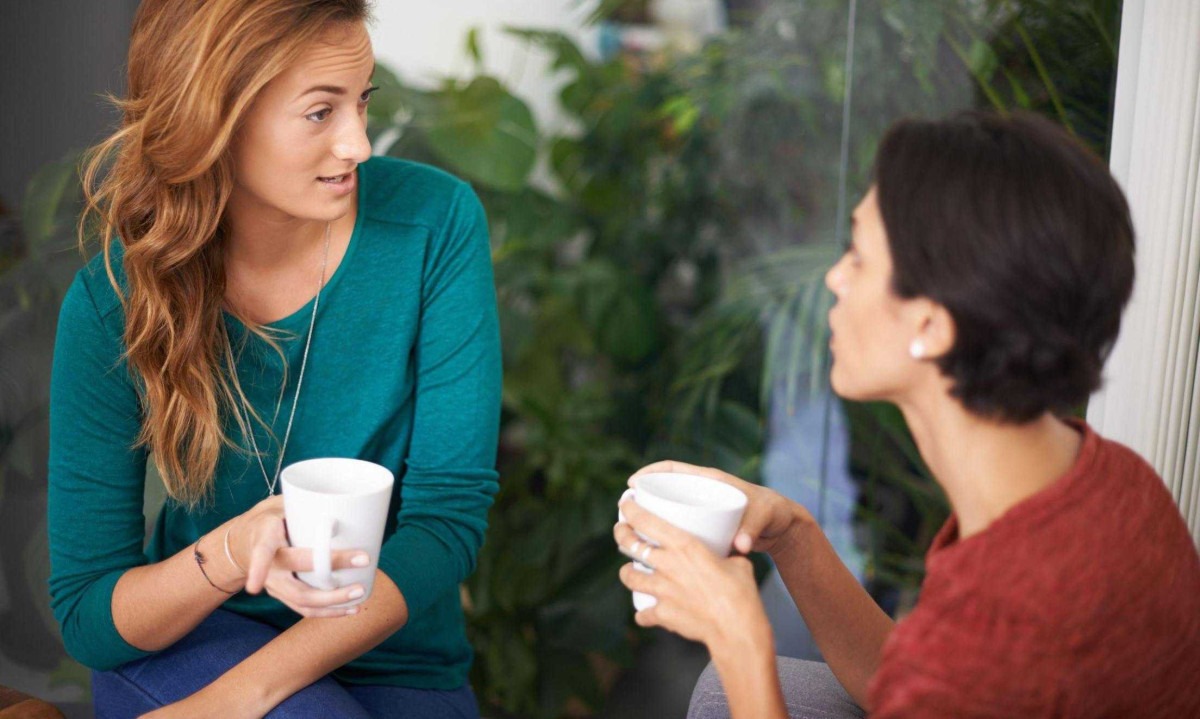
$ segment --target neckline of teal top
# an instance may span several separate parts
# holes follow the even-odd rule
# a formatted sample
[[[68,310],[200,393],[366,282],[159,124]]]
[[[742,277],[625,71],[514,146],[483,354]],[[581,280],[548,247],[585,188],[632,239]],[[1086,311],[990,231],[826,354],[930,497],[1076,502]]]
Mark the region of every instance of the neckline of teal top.
[[[347,247],[339,264],[321,290],[322,298],[326,297],[344,274],[347,266],[351,260],[364,224],[364,204],[366,177],[365,169],[370,161],[361,163],[357,166],[356,209],[355,221]],[[286,317],[263,325],[263,327],[280,330],[296,334],[307,330],[316,297],[316,293],[302,306]],[[222,309],[223,318],[229,327],[240,333],[245,331],[246,327],[237,317],[226,310]]]

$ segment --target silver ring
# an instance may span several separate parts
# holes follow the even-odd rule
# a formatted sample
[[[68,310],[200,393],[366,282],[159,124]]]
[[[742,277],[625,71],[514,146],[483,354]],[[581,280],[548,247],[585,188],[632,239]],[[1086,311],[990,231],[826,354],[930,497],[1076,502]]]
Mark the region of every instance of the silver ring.
[[[641,542],[640,540],[635,540],[635,542],[630,546],[629,551],[630,555],[636,558]]]
[[[649,556],[651,551],[653,547],[650,543],[647,543],[641,556],[641,563],[649,565]]]

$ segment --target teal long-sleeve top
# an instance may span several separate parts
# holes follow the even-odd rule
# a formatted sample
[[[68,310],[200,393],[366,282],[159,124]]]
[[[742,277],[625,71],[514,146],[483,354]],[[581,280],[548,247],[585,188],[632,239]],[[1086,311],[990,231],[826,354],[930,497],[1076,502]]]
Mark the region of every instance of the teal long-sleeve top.
[[[346,254],[322,292],[305,375],[284,463],[325,456],[355,457],[381,463],[397,475],[378,567],[399,587],[409,607],[409,623],[381,644],[334,673],[348,683],[452,689],[465,685],[472,654],[466,636],[458,586],[473,570],[498,480],[495,468],[501,382],[499,332],[486,220],[478,199],[466,184],[434,168],[390,158],[374,158],[359,166],[358,213]],[[66,648],[82,664],[104,671],[149,654],[126,642],[114,626],[111,605],[114,586],[125,570],[173,555],[216,527],[269,496],[259,463],[247,452],[223,451],[215,472],[212,502],[192,511],[168,499],[146,543],[143,502],[147,452],[135,444],[143,418],[135,382],[123,357],[123,310],[99,256],[80,272],[65,297],[60,314],[51,382],[48,528],[51,558],[50,595]],[[235,365],[243,390],[261,418],[274,418],[285,367],[277,354],[228,314],[224,319],[234,348],[247,339]],[[273,425],[275,437],[283,438],[312,310],[312,302],[271,326],[291,334],[282,344],[287,364],[283,407]],[[223,607],[284,629],[301,617],[273,598],[239,593]],[[275,467],[278,446],[261,427],[254,436],[268,471]],[[228,436],[246,445],[232,419],[225,424]],[[118,283],[124,283],[119,248],[113,243]]]

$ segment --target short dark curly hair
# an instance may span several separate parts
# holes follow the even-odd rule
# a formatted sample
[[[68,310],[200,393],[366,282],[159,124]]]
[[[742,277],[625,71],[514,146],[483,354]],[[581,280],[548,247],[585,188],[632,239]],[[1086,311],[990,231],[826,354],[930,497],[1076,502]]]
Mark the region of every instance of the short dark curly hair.
[[[893,291],[902,298],[927,297],[944,306],[955,320],[956,343],[938,362],[941,371],[953,381],[952,392],[972,414],[1022,424],[1048,412],[1064,413],[1080,405],[1100,385],[1103,365],[1115,341],[1134,280],[1134,229],[1125,196],[1103,162],[1088,148],[1053,123],[1036,115],[968,112],[940,120],[902,120],[890,128],[880,143],[874,173],[877,199],[893,258]]]

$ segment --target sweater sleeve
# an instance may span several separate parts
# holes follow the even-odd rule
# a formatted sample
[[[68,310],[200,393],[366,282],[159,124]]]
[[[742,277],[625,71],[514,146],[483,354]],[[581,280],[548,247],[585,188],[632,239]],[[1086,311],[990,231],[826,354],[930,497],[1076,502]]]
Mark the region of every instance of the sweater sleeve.
[[[123,358],[118,329],[107,328],[85,279],[88,269],[81,271],[67,292],[60,313],[51,375],[48,527],[51,568],[49,583],[51,602],[67,651],[83,665],[104,671],[149,654],[128,644],[114,626],[111,595],[119,577],[128,569],[145,563],[143,501],[146,453],[133,447],[140,428],[139,401]]]
[[[415,391],[412,437],[402,481],[397,530],[382,547],[379,568],[399,587],[408,605],[410,621],[463,581],[473,570],[487,525],[487,513],[498,487],[495,460],[498,436],[501,383],[501,363],[497,311],[486,219],[480,202],[466,185],[459,184],[443,227],[433,235],[425,260],[418,331],[413,351]]]

